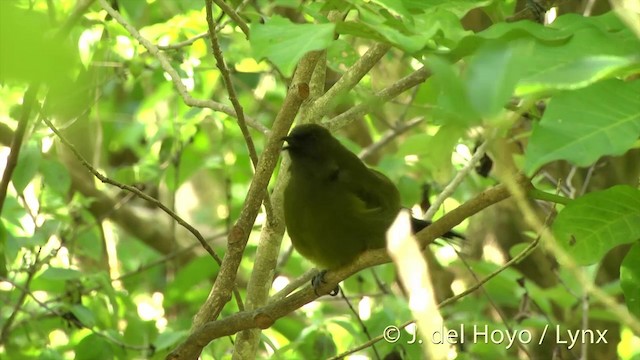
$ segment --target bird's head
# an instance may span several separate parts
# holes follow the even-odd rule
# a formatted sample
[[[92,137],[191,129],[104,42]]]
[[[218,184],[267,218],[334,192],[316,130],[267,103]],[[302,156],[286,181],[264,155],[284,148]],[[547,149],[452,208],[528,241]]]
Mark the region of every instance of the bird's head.
[[[289,135],[282,138],[287,144],[283,147],[289,154],[293,163],[312,162],[326,162],[329,158],[328,154],[334,147],[337,141],[326,128],[316,124],[306,124],[297,126],[291,131]]]

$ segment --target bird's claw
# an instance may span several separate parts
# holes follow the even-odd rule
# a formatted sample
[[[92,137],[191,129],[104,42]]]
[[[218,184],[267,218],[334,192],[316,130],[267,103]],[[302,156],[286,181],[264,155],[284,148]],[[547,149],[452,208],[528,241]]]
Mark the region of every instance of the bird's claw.
[[[527,7],[531,13],[535,16],[536,20],[541,23],[544,22],[544,16],[547,11],[547,9],[536,1],[534,0],[527,0]]]
[[[322,270],[312,278],[311,283],[314,290],[314,292],[317,296],[321,296],[322,295],[318,293],[318,289],[321,285],[327,283],[324,279],[324,277],[327,272],[327,270]],[[331,296],[337,296],[339,293],[339,286],[337,286],[328,294]]]

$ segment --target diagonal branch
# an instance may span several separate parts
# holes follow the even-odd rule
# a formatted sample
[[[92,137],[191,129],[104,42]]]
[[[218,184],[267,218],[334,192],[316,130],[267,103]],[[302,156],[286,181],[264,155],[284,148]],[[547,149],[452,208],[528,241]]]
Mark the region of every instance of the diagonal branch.
[[[377,43],[372,47],[350,67],[334,85],[325,93],[320,97],[314,101],[307,111],[305,122],[310,122],[317,123],[331,108],[330,104],[336,100],[340,96],[351,90],[373,67],[390,49],[390,45]]]
[[[302,103],[309,96],[309,89],[308,85],[311,75],[320,56],[320,52],[309,52],[300,62],[292,80],[292,85],[285,98],[282,107],[275,120],[263,152],[260,157],[243,206],[238,219],[230,231],[227,250],[223,259],[223,264],[207,300],[195,316],[192,329],[197,329],[204,324],[217,318],[224,306],[230,300],[230,290],[234,285],[240,263],[252,228],[263,200],[267,192],[267,186],[278,160],[282,143],[282,137],[286,134],[294,120]]]
[[[230,17],[240,28],[245,35],[248,40],[250,33],[249,28],[247,24],[238,14],[235,10],[228,5],[225,1],[221,0],[213,0],[214,3],[220,7],[222,11]],[[210,7],[211,5],[209,0],[206,1],[207,7]]]
[[[289,296],[273,301],[262,307],[254,310],[242,311],[221,320],[207,322],[191,333],[188,339],[167,356],[167,360],[188,359],[197,358],[203,347],[216,338],[231,335],[243,330],[255,328],[265,329],[269,327],[278,319],[285,316],[306,304],[316,299],[318,296],[310,286],[307,286]],[[498,185],[479,194],[474,198],[448,213],[428,227],[422,230],[417,236],[421,246],[425,246],[465,219],[489,206],[508,198],[511,194],[505,185]],[[354,262],[341,268],[327,272],[325,276],[325,282],[317,290],[319,294],[329,293],[341,281],[363,269],[372,266],[390,262],[386,249],[369,250],[359,256]],[[529,180],[524,177],[520,177],[515,181],[523,187],[529,186]]]
[[[362,116],[369,108],[373,104],[379,105],[397,96],[403,92],[424,82],[431,74],[429,70],[425,67],[423,67],[407,76],[406,76],[389,86],[379,91],[365,103],[360,104],[325,122],[325,124],[330,130],[334,130],[340,128],[356,117]]]
[[[14,134],[11,146],[11,150],[9,154],[3,176],[0,185],[0,214],[2,211],[4,202],[6,198],[8,186],[14,170],[17,165],[19,155],[22,143],[27,126],[32,107],[36,101],[36,95],[40,86],[39,84],[33,84],[26,90],[23,101],[22,110],[17,128]]]

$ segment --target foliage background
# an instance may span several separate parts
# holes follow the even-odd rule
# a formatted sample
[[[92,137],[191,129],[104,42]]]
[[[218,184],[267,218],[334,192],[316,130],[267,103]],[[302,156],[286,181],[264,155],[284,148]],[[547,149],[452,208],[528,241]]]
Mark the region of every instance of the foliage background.
[[[525,2],[503,1],[214,1],[215,38],[208,31],[204,1],[136,0],[117,1],[21,0],[0,3],[0,139],[3,163],[2,220],[0,224],[0,354],[9,358],[67,359],[164,358],[203,341],[202,358],[327,358],[348,351],[383,333],[385,327],[413,320],[405,288],[391,262],[346,278],[341,286],[355,312],[338,296],[291,308],[267,330],[216,336],[190,333],[195,316],[203,308],[220,268],[195,237],[160,208],[160,203],[192,225],[220,258],[229,251],[227,233],[232,238],[248,208],[254,174],[247,134],[251,137],[261,161],[267,164],[287,98],[297,84],[291,78],[314,50],[321,57],[298,120],[324,121],[347,146],[398,184],[405,206],[424,209],[467,164],[481,142],[493,164],[487,177],[473,171],[465,176],[436,214],[438,218],[493,185],[515,179],[515,169],[532,177],[538,200],[504,200],[457,224],[468,238],[457,254],[450,245],[426,249],[435,297],[439,303],[472,286],[498,268],[502,271],[477,290],[439,309],[448,329],[471,329],[476,325],[508,331],[531,331],[536,341],[547,324],[565,330],[607,330],[607,344],[582,344],[570,350],[550,334],[542,345],[513,345],[468,341],[449,350],[457,359],[510,358],[551,358],[552,353],[601,359],[640,358],[640,193],[639,187],[640,83],[638,79],[640,22],[638,14],[605,1],[540,2],[560,15],[546,27],[525,18],[536,18]],[[262,307],[260,285],[273,295],[291,280],[303,287],[310,264],[292,251],[278,219],[279,187],[286,175],[277,170],[271,179],[272,202],[259,210],[234,281],[247,309]],[[426,347],[407,343],[412,335],[404,331],[396,344],[382,341],[357,352],[357,356],[419,358]],[[128,190],[99,181],[87,168],[87,163],[117,184],[127,184],[159,201],[144,201]],[[219,44],[236,95],[230,95],[211,44]],[[244,313],[233,299],[220,312],[221,321]],[[529,244],[538,246],[517,264],[506,264]],[[232,98],[240,104],[250,130],[244,133]],[[61,138],[65,138],[86,162],[82,164]],[[106,7],[115,7],[122,20],[107,15]],[[273,206],[270,223],[265,210]]]

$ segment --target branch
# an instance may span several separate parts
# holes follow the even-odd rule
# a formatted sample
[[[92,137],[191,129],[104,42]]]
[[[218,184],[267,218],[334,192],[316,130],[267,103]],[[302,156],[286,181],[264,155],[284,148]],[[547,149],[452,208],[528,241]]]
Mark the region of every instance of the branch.
[[[176,43],[168,45],[157,45],[158,49],[163,50],[170,50],[179,49],[183,47],[189,46],[198,40],[207,37],[208,32],[203,32],[189,39]],[[241,4],[240,3],[233,12],[237,12],[245,8],[249,1],[250,0],[243,0]],[[224,13],[218,17],[217,22],[221,24],[216,27],[216,31],[218,31],[225,26],[228,22],[220,23],[223,17]]]
[[[300,62],[292,80],[292,85],[275,120],[271,131],[257,165],[255,175],[252,180],[242,209],[238,219],[230,231],[227,251],[224,257],[222,266],[207,300],[194,317],[193,330],[212,320],[217,318],[223,307],[230,298],[230,289],[234,286],[237,273],[248,238],[266,193],[268,184],[279,157],[282,141],[294,120],[302,103],[309,95],[308,83],[320,55],[320,52],[309,52]]]
[[[505,270],[513,265],[518,263],[527,257],[536,249],[539,244],[539,238],[537,238],[515,257],[464,291],[456,295],[441,302],[438,306],[439,309],[452,304],[464,297],[474,292],[480,288],[486,283]],[[379,335],[369,341],[329,359],[327,360],[335,360],[342,359],[349,355],[366,348],[384,339],[384,335]],[[398,326],[398,330],[402,330],[411,324],[415,323],[415,320],[410,320]]]
[[[168,360],[197,358],[203,347],[216,338],[231,335],[243,330],[256,328],[265,329],[269,327],[278,319],[287,315],[318,297],[310,286],[306,287],[291,295],[269,303],[263,307],[253,310],[242,311],[223,319],[209,322],[198,328],[179,346],[167,356]],[[451,211],[416,235],[421,246],[425,246],[467,218],[485,208],[509,197],[510,193],[505,185],[498,185],[481,193],[474,198]],[[325,282],[316,290],[320,294],[325,294],[334,289],[339,282],[365,268],[390,262],[386,249],[368,250],[360,255],[354,262],[336,270],[328,271],[325,275]],[[529,180],[521,175],[516,181],[523,186],[528,186]]]
[[[180,42],[168,45],[157,45],[158,49],[161,50],[173,50],[178,49],[191,45],[195,42],[200,39],[206,38],[208,35],[208,31],[207,31],[194,36],[194,37],[188,39]]]
[[[381,136],[379,140],[375,142],[363,149],[358,155],[360,159],[366,162],[366,160],[397,137],[410,129],[424,121],[424,117],[419,117],[410,120],[406,122],[402,122],[398,123],[392,128],[388,130]]]
[[[437,197],[433,203],[424,215],[424,219],[430,220],[443,203],[455,190],[469,173],[475,167],[485,154],[486,149],[490,140],[485,140],[478,148],[468,163],[458,172],[454,178]]]
[[[252,310],[265,305],[269,297],[269,291],[279,268],[278,257],[285,229],[283,206],[284,191],[290,175],[288,169],[289,159],[283,158],[281,162],[277,177],[271,195],[273,206],[273,212],[261,229],[258,247],[255,255],[250,278],[247,285],[246,297],[247,309]],[[232,359],[240,359],[255,358],[260,340],[260,332],[257,328],[240,332],[236,337]],[[309,99],[315,99],[324,91],[324,82],[326,66],[326,52],[323,50],[317,62],[309,84]],[[303,114],[306,112],[305,107],[311,101],[307,101],[301,107],[299,112]],[[300,286],[296,286],[292,291]]]
[[[32,265],[27,268],[27,276],[24,287],[22,288],[12,312],[10,316],[5,320],[3,325],[0,331],[0,344],[6,344],[10,331],[12,325],[16,317],[26,298],[30,293],[29,287],[33,278],[36,273],[41,267],[39,256],[42,249],[40,248],[36,254],[35,259]]]
[[[324,124],[331,130],[335,130],[347,124],[352,119],[363,115],[372,104],[381,105],[405,91],[424,82],[431,74],[429,70],[425,67],[422,68],[401,79],[377,93],[365,103],[355,106],[339,115],[329,120]]]
[[[335,99],[351,90],[373,67],[387,52],[390,48],[390,45],[377,43],[372,47],[348,69],[336,83],[323,95],[319,98],[315,100],[306,113],[304,122],[311,122],[316,123],[331,109],[330,105]]]
[[[4,202],[6,198],[8,186],[14,170],[17,165],[19,155],[22,143],[26,130],[32,107],[36,101],[36,95],[40,86],[39,84],[33,84],[27,89],[23,98],[22,110],[17,128],[14,134],[10,151],[0,185],[0,214],[2,211]]]
[[[235,21],[245,35],[246,38],[249,39],[250,31],[248,26],[244,20],[240,17],[234,9],[230,7],[227,3],[222,0],[213,0],[221,9],[225,13],[233,20]],[[206,6],[210,8],[210,1],[206,1]]]

